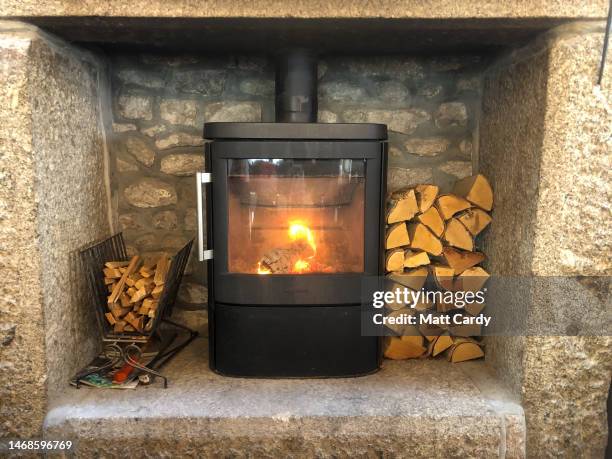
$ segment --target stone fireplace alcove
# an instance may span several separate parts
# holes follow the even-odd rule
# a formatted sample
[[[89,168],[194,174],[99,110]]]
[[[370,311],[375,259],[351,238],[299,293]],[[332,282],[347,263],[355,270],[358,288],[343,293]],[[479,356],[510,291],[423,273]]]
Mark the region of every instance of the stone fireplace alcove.
[[[489,177],[496,193],[495,217],[485,241],[489,272],[499,275],[566,276],[566,288],[587,288],[594,300],[584,308],[601,309],[600,286],[583,277],[609,275],[608,244],[600,225],[607,205],[588,198],[604,184],[609,156],[610,99],[608,86],[594,88],[603,38],[600,9],[572,9],[569,18],[542,4],[519,14],[474,12],[476,19],[461,19],[458,12],[440,10],[435,18],[417,8],[408,13],[385,3],[376,16],[387,14],[389,19],[358,19],[323,8],[318,17],[288,20],[235,18],[232,11],[177,13],[181,18],[122,18],[121,11],[48,11],[39,15],[15,5],[6,15],[32,23],[5,21],[0,27],[0,58],[3,81],[0,110],[2,224],[0,236],[4,277],[0,330],[2,338],[0,373],[8,383],[0,390],[2,437],[77,438],[81,455],[103,447],[112,454],[138,454],[229,455],[248,448],[253,455],[366,455],[524,457],[539,457],[554,451],[601,456],[607,440],[605,405],[610,377],[610,338],[589,336],[487,338],[486,361],[452,365],[444,361],[386,362],[381,372],[367,378],[305,381],[223,379],[208,370],[205,339],[198,339],[164,370],[170,378],[170,389],[153,386],[133,391],[77,391],[66,386],[69,376],[95,354],[98,337],[75,255],[81,245],[122,229],[131,251],[143,253],[177,249],[195,234],[195,172],[203,167],[201,129],[204,121],[272,121],[274,76],[269,49],[295,44],[319,50],[319,122],[383,122],[390,128],[389,190],[430,181],[447,190],[454,180],[480,171]],[[205,332],[205,265],[191,260],[176,316]],[[529,303],[519,312],[541,317],[559,306],[530,283]],[[599,316],[595,313],[577,325],[577,335]]]

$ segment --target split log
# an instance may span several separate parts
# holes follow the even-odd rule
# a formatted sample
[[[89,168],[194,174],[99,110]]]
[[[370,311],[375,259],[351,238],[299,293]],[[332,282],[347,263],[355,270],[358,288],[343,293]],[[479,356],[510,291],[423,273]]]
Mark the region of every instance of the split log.
[[[420,184],[415,187],[415,192],[419,211],[423,213],[427,211],[433,204],[438,194],[439,188],[438,186],[427,184]]]
[[[384,354],[388,359],[401,360],[421,357],[426,351],[426,347],[415,345],[414,340],[410,339],[405,339],[410,337],[403,336],[401,337],[390,337],[387,341],[386,348]]]
[[[454,342],[453,346],[447,351],[448,360],[453,363],[461,362],[481,358],[485,355],[480,346],[476,341],[465,338],[457,338]]]
[[[419,210],[413,188],[405,191],[393,194],[389,202],[389,209],[387,213],[387,223],[390,224],[409,220],[413,218]]]
[[[410,223],[408,226],[408,232],[411,248],[423,250],[432,255],[440,255],[443,247],[439,239],[424,225],[420,223]]]
[[[160,298],[163,291],[164,285],[156,285],[156,286],[151,292],[151,296],[155,299],[156,299]]]
[[[454,272],[453,268],[440,264],[436,263],[430,265],[430,270],[432,274],[434,281],[439,288],[446,290],[452,290],[454,285],[453,283],[454,277]]]
[[[156,264],[156,269],[154,278],[155,286],[159,286],[164,284],[170,267],[171,260],[168,256],[164,254],[159,259]]]
[[[460,213],[457,218],[467,229],[473,236],[477,235],[485,229],[490,223],[492,219],[488,213],[481,209],[477,208],[472,208]]]
[[[110,268],[119,268],[126,267],[129,265],[130,261],[111,261],[105,263],[105,267]]]
[[[428,271],[426,267],[420,267],[401,273],[393,273],[386,275],[389,279],[405,287],[407,287],[413,290],[420,290],[426,282],[428,274]]]
[[[406,250],[404,252],[403,267],[409,268],[413,268],[430,264],[430,260],[426,252],[422,251],[418,251]]]
[[[391,226],[387,229],[387,233],[385,245],[385,249],[390,249],[410,245],[410,240],[407,229],[405,223],[401,222],[402,223],[397,223]]]
[[[124,332],[127,322],[123,320],[122,320],[115,322],[113,329],[114,333],[120,333]]]
[[[139,290],[143,288],[144,288],[150,292],[152,290],[154,283],[154,279],[151,277],[143,277],[143,278],[139,280],[135,283],[134,287]]]
[[[437,337],[434,344],[432,354],[434,357],[442,353],[448,349],[454,344],[452,338],[446,333]]]
[[[447,222],[443,237],[443,239],[448,245],[469,251],[472,251],[474,247],[474,242],[471,235],[464,225],[460,223],[458,219],[452,218]]]
[[[485,210],[490,211],[493,206],[493,192],[489,181],[481,173],[473,176],[462,179],[456,182],[452,192],[462,197],[473,204]]]
[[[108,299],[108,303],[115,303],[123,291],[127,277],[136,270],[140,261],[140,257],[136,255],[131,259],[126,271],[114,287],[112,292]]]
[[[465,270],[456,278],[454,288],[456,290],[475,292],[480,291],[486,283],[490,275],[482,268],[477,266]]]
[[[437,237],[441,237],[444,231],[445,226],[443,221],[436,207],[432,206],[426,211],[419,215],[418,215],[417,219],[431,230]]]
[[[470,208],[471,206],[470,202],[458,196],[450,194],[445,194],[439,196],[436,200],[435,205],[441,216],[444,220],[448,220],[453,217],[456,213]]]
[[[467,252],[456,249],[452,247],[443,247],[442,257],[446,265],[452,267],[456,275],[460,274],[464,271],[482,262],[485,258],[484,253],[474,252]]]
[[[104,268],[103,270],[105,278],[118,279],[122,277],[122,274],[119,268]]]
[[[130,298],[127,293],[126,294],[125,292],[120,295],[119,300],[121,304],[121,306],[125,308],[130,306]]]
[[[155,271],[154,267],[155,265],[152,266],[148,265],[143,265],[139,271],[139,274],[144,278],[149,278],[154,275]]]
[[[147,290],[144,286],[137,290],[135,294],[131,296],[130,303],[133,304],[142,301],[148,294]]]
[[[397,271],[403,269],[404,265],[404,250],[400,248],[401,249],[394,249],[387,252],[386,257],[385,267],[388,272],[393,271]]]
[[[112,313],[108,312],[109,313],[105,313],[105,316],[110,324],[113,325],[115,325],[117,321]]]

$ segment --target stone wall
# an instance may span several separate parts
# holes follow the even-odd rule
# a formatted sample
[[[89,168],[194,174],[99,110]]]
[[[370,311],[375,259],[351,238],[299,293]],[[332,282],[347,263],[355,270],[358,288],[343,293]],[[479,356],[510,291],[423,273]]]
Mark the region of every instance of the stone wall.
[[[156,55],[120,55],[112,58],[113,123],[111,137],[113,199],[118,228],[122,230],[132,250],[147,254],[163,250],[174,251],[196,234],[194,173],[203,168],[202,126],[205,121],[274,121],[274,63],[263,57],[166,56]],[[425,181],[437,183],[446,191],[456,179],[471,175],[480,100],[480,75],[485,62],[481,56],[462,56],[422,58],[400,56],[396,57],[339,57],[322,59],[319,68],[319,121],[324,122],[378,122],[388,124],[390,132],[389,190]],[[206,293],[196,286],[204,280],[203,265],[192,260],[181,299],[187,302],[203,303]]]
[[[85,244],[109,234],[108,201],[105,186],[105,145],[100,106],[100,83],[103,65],[95,58],[21,24],[0,23],[0,71],[3,83],[0,89],[0,203],[0,272],[2,279],[0,293],[0,437],[30,438],[39,435],[49,399],[66,387],[69,377],[92,357],[99,342],[92,310],[88,301],[84,276],[78,274],[77,250]]]

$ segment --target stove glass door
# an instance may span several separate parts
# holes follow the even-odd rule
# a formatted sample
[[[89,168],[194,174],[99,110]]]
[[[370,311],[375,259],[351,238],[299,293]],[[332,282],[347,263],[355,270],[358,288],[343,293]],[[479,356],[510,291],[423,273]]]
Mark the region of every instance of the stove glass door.
[[[228,272],[235,273],[270,275],[302,275],[326,273],[359,273],[364,271],[364,228],[366,159],[228,159]]]

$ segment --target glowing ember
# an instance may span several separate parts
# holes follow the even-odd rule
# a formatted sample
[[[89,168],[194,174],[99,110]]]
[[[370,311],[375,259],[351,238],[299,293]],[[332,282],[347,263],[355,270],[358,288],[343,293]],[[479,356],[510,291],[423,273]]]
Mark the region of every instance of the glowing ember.
[[[293,271],[297,273],[301,273],[306,272],[310,270],[310,264],[306,261],[300,259],[299,261],[298,259],[294,265]]]
[[[261,262],[258,262],[257,267],[257,273],[260,274],[271,274],[271,270],[265,267],[263,267],[261,266]]]

